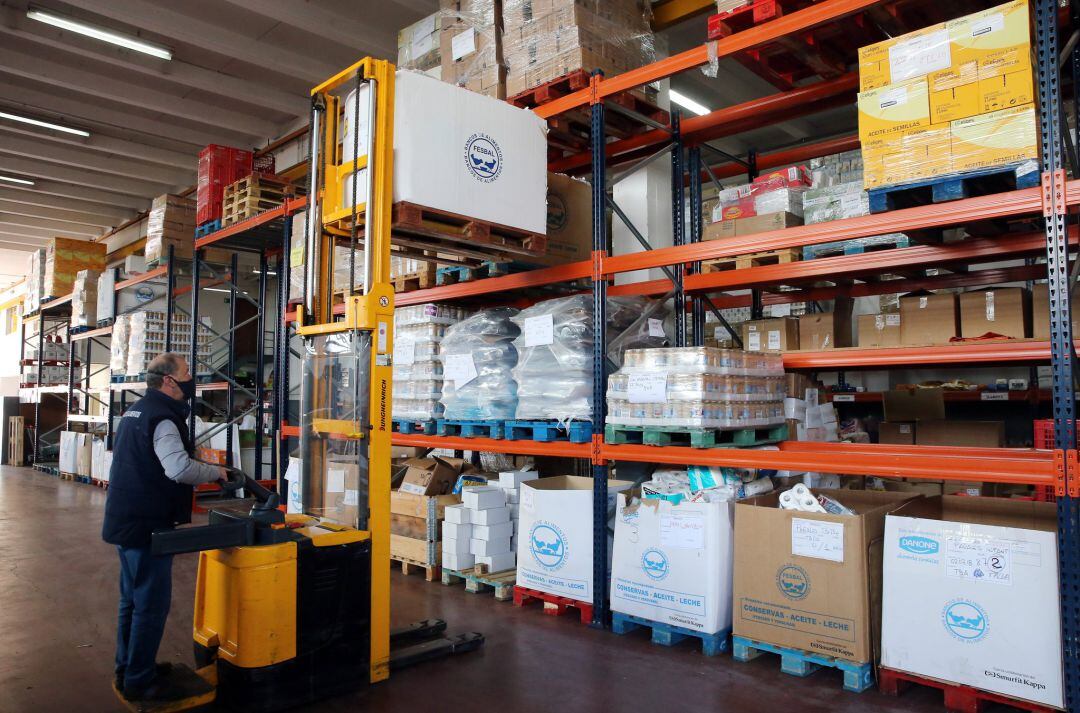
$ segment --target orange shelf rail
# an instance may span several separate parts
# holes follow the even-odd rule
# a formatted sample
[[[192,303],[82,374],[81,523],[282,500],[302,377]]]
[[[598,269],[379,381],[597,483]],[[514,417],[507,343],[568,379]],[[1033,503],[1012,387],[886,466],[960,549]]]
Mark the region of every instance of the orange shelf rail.
[[[195,250],[211,246],[226,239],[286,216],[292,215],[306,207],[307,203],[307,196],[301,196],[293,198],[286,198],[281,205],[239,222],[226,227],[195,240]]]
[[[442,448],[456,450],[481,451],[520,455],[556,456],[592,459],[592,443],[577,444],[566,442],[544,442],[525,440],[514,440],[479,438],[470,438],[393,433],[392,444],[396,446],[407,446],[429,448]]]
[[[1013,340],[996,342],[958,342],[954,344],[887,348],[844,348],[820,351],[800,351],[784,352],[783,359],[785,369],[828,370],[855,368],[884,368],[910,366],[962,366],[971,364],[992,362],[1007,363],[1029,363],[1050,361],[1050,342],[1038,340]]]

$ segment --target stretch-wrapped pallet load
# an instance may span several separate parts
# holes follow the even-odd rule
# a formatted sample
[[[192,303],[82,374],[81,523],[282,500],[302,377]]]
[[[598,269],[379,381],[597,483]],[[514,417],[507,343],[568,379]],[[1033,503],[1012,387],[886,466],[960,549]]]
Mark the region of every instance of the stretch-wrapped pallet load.
[[[988,169],[1014,167],[1019,178],[1038,171],[1038,141],[1035,111],[1029,1],[1014,1],[859,49],[860,92],[858,99],[860,139],[864,165],[864,186],[869,189]]]
[[[80,270],[88,269],[100,272],[105,269],[106,246],[104,242],[94,242],[57,237],[50,239],[45,251],[45,265],[42,290],[44,298],[53,298],[65,296],[72,292],[77,274]]]
[[[784,423],[785,381],[781,354],[769,352],[748,352],[707,347],[676,347],[672,348],[627,350],[622,368],[609,377],[607,395],[608,423],[618,425],[718,429],[761,428]]]
[[[442,364],[444,377],[441,401],[446,419],[459,420],[505,420],[514,418],[517,406],[517,385],[512,373],[519,356],[513,342],[521,332],[512,318],[519,312],[514,308],[499,307],[484,310],[454,325],[447,327],[441,343],[438,361]]]
[[[196,223],[196,204],[193,200],[170,194],[164,194],[153,199],[147,219],[147,234],[145,252],[145,260],[152,263],[167,260],[170,245],[176,257],[190,258],[193,254],[194,234]]]
[[[110,343],[110,371],[113,376],[123,376],[127,374],[128,347],[130,332],[130,323],[131,315],[122,314],[115,317]]]
[[[648,19],[646,7],[638,0],[503,0],[503,51],[507,66],[507,95],[513,96],[579,70],[591,71],[598,69],[610,77],[643,66],[656,59],[655,40]]]
[[[467,315],[464,309],[445,304],[423,304],[397,308],[395,312],[392,412],[394,418],[424,421],[442,417],[443,366],[439,360],[440,348],[448,327],[461,321]]]
[[[97,326],[98,281],[101,274],[95,270],[79,270],[72,291],[72,306],[71,327],[76,328],[93,328]]]
[[[25,304],[26,313],[36,312],[40,307],[44,280],[45,264],[45,250],[40,248],[31,252],[28,259]]]
[[[304,236],[306,212],[292,215],[292,229],[290,241],[289,269],[289,302],[302,302],[303,297],[305,274],[305,243]],[[348,246],[337,245],[334,249],[334,266],[332,282],[334,293],[349,291],[350,278],[354,279],[358,289],[363,283],[363,269],[364,251],[358,248],[355,254],[356,270],[351,274],[350,267],[352,252]]]
[[[502,3],[497,0],[440,0],[439,54],[441,65],[441,80],[497,99],[506,99],[506,69],[503,58]]]
[[[852,150],[811,159],[809,166],[812,179],[812,188],[822,188],[835,185],[856,182],[861,185],[863,178],[863,163],[861,150]]]
[[[168,317],[165,312],[157,310],[145,310],[130,314],[126,367],[126,372],[128,376],[144,375],[147,367],[152,360],[167,351],[171,351],[186,355],[191,354],[191,322],[189,316],[177,313],[172,315],[170,342],[166,350],[166,329]],[[211,335],[205,317],[200,321],[197,339],[197,352],[201,367],[209,360],[211,348]],[[200,369],[196,369],[195,365],[188,365],[193,374],[200,373]]]
[[[398,53],[397,68],[407,69],[424,73],[437,79],[442,79],[442,58],[440,36],[444,21],[449,25],[448,12],[438,11],[398,31],[397,48]]]

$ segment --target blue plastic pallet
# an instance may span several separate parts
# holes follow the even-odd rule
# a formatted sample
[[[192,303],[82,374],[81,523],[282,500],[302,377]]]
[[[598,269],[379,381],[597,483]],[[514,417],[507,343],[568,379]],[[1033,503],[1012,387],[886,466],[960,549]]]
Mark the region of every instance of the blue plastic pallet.
[[[854,663],[796,649],[781,647],[738,636],[733,636],[733,656],[736,661],[747,662],[767,651],[781,656],[781,671],[794,676],[807,677],[821,667],[837,668],[843,672],[844,690],[861,693],[874,685],[873,663]]]
[[[438,267],[436,271],[436,285],[438,286],[506,275],[513,271],[515,264],[511,262],[485,261],[477,266],[454,265]]]
[[[90,326],[77,326],[75,327],[71,327],[69,331],[71,335],[79,334],[90,330]]]
[[[966,198],[970,195],[983,195],[1004,190],[1030,188],[1040,184],[1040,175],[1036,163],[1028,162],[1022,164],[967,172],[909,183],[868,190],[870,214],[874,214],[911,206],[946,202]]]
[[[436,432],[437,422],[434,420],[421,420],[399,419],[392,419],[393,431],[409,435],[413,434],[434,435]]]
[[[195,232],[195,237],[197,238],[206,236],[221,229],[221,219],[217,219],[215,220],[206,222],[196,227]]]
[[[463,420],[439,419],[436,423],[436,431],[438,436],[457,436],[469,438],[478,437],[484,437],[494,439],[503,439],[504,420]]]
[[[561,424],[556,421],[534,420],[510,420],[505,422],[504,436],[508,440],[530,440],[542,442],[567,441],[574,443],[587,443],[591,441],[593,433],[591,422],[581,421],[573,421],[568,424]]]
[[[885,235],[831,242],[814,245],[807,245],[802,248],[802,255],[804,260],[808,260],[840,255],[847,255],[860,254],[877,249],[892,248],[902,248],[910,246],[910,240],[907,236],[897,235]]]
[[[725,630],[712,634],[708,634],[690,629],[613,611],[612,631],[616,634],[622,635],[641,627],[651,629],[651,639],[653,643],[665,646],[672,646],[690,637],[700,639],[702,643],[702,653],[706,656],[715,656],[729,649],[728,640],[731,630]]]

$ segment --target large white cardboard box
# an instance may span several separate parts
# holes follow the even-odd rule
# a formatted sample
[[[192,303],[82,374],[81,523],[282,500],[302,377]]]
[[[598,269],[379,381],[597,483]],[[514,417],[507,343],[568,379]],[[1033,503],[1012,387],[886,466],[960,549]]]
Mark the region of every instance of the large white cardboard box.
[[[588,602],[593,601],[593,482],[591,478],[575,476],[558,476],[522,482],[520,494],[518,537],[516,582],[518,586]],[[633,486],[629,481],[608,480],[608,511],[613,511],[616,494]],[[606,581],[598,586],[607,587]]]
[[[401,201],[542,234],[547,232],[547,159],[546,122],[531,111],[413,72],[400,70],[396,73],[394,111],[394,171],[393,202]],[[353,159],[354,135],[355,89],[344,102],[343,162]],[[359,153],[365,155],[368,138],[368,87],[360,87]],[[346,206],[351,204],[352,176],[346,176],[343,186]],[[357,190],[357,201],[363,203],[364,169]]]
[[[674,503],[658,500],[636,500],[620,494],[615,529],[610,595],[612,610],[709,634],[731,629],[732,621],[733,507],[731,503]]]
[[[1056,538],[1056,510],[1053,504],[995,498],[940,496],[912,501],[886,517],[883,575],[882,666],[1058,707],[1063,705],[1062,656]]]

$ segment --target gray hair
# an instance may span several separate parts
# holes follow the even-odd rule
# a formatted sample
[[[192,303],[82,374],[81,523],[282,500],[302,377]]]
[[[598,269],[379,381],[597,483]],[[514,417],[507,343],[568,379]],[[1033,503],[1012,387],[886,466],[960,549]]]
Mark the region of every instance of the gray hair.
[[[161,389],[164,382],[164,377],[174,375],[178,370],[183,356],[174,352],[168,352],[155,357],[149,364],[147,368],[146,384],[149,389]]]

